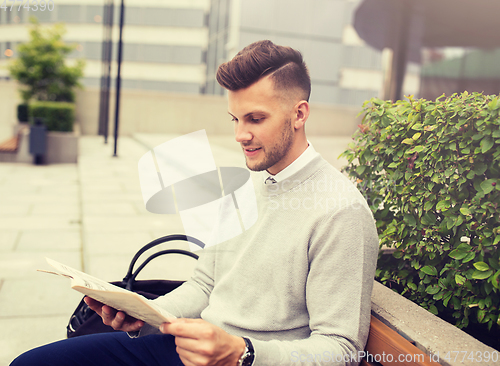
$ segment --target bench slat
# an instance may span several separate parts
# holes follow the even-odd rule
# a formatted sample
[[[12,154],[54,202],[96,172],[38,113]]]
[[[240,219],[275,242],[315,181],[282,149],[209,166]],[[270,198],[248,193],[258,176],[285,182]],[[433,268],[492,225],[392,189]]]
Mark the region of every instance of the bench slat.
[[[0,144],[0,152],[11,152],[13,153],[17,151],[18,147],[18,142],[19,140],[18,135],[7,140]]]

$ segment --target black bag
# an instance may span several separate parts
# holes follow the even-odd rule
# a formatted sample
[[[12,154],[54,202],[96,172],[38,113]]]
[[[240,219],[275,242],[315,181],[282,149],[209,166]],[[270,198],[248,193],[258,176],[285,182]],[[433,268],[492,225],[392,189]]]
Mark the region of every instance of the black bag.
[[[159,256],[176,253],[186,255],[198,259],[198,255],[186,250],[174,249],[163,250],[153,254],[143,261],[143,263],[134,271],[135,264],[142,253],[158,245],[170,241],[179,240],[188,241],[204,248],[205,245],[199,240],[189,236],[179,234],[175,234],[159,238],[143,246],[134,256],[130,264],[126,275],[122,281],[112,282],[111,283],[118,286],[140,294],[149,299],[153,299],[168,293],[181,285],[185,281],[157,280],[136,280],[137,276],[140,272],[150,261]],[[82,299],[71,317],[67,326],[67,337],[70,338],[83,335],[99,333],[114,332],[113,328],[104,324],[101,317],[92,310],[88,306]]]

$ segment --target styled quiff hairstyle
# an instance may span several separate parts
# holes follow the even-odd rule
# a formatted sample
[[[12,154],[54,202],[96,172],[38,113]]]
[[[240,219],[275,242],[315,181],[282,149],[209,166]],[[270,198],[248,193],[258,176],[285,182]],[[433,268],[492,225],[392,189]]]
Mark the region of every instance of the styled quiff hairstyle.
[[[279,46],[268,40],[264,40],[250,44],[239,52],[232,60],[220,65],[216,75],[216,79],[221,86],[231,91],[237,91],[248,87],[269,74],[274,82],[275,89],[290,90],[296,89],[300,90],[300,97],[308,102],[311,90],[311,84],[308,70],[304,62],[300,52],[289,47]]]

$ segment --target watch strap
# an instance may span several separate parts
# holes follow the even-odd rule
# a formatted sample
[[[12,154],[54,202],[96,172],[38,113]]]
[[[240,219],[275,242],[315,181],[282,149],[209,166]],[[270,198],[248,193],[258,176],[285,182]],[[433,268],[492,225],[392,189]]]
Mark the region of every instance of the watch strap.
[[[254,363],[255,354],[253,346],[251,342],[248,338],[244,337],[242,337],[245,342],[246,346],[243,354],[240,358],[238,364],[238,366],[250,366]]]

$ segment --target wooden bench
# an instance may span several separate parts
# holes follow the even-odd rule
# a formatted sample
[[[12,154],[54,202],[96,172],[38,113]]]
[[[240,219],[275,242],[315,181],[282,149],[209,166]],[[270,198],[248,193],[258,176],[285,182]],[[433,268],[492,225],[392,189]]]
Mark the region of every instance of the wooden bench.
[[[18,149],[20,137],[19,134],[1,143],[0,144],[0,152],[9,153],[16,153]]]
[[[365,356],[359,366],[368,366],[381,365],[386,366],[390,365],[409,366],[442,366],[437,362],[431,360],[431,358],[405,338],[378,319],[372,315],[371,319],[369,336],[365,350]]]

